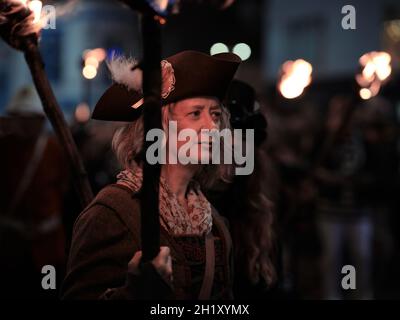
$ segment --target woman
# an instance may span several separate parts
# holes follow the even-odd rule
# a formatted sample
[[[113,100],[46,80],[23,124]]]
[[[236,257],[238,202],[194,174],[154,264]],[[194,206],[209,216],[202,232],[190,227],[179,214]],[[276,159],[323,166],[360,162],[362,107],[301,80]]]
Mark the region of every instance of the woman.
[[[80,215],[75,223],[66,277],[62,290],[62,298],[81,299],[129,299],[152,298],[200,299],[219,298],[226,299],[232,297],[231,244],[229,233],[222,219],[200,191],[200,187],[206,187],[218,179],[227,177],[226,165],[181,164],[168,162],[161,167],[159,206],[160,212],[160,253],[151,263],[145,264],[139,269],[141,253],[140,240],[140,189],[142,184],[143,142],[142,101],[140,72],[133,61],[117,59],[109,64],[115,82],[100,99],[93,113],[95,119],[132,122],[117,132],[113,140],[113,147],[124,169],[118,176],[118,183],[105,187]],[[212,56],[193,51],[184,51],[162,61],[162,115],[164,131],[168,126],[169,121],[176,121],[178,134],[183,129],[194,129],[199,137],[201,129],[222,129],[228,127],[228,115],[221,102],[241,60],[235,55],[226,53]],[[204,149],[210,149],[210,142],[198,144],[198,158],[202,157]],[[177,142],[178,151],[183,142]]]

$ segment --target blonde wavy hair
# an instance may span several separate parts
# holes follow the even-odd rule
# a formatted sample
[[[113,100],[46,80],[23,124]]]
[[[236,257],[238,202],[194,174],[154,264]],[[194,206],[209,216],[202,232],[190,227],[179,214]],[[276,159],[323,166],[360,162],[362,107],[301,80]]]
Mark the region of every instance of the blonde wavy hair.
[[[142,164],[143,159],[144,128],[142,115],[138,119],[118,129],[113,136],[112,144],[112,148],[122,168],[127,169],[134,169]],[[200,185],[204,189],[208,189],[214,185],[217,181],[221,180],[227,182],[231,182],[233,174],[233,169],[232,165],[224,164],[208,164],[206,165],[201,165],[200,169],[197,173],[194,178]],[[164,132],[167,133],[168,124],[171,118],[175,104],[171,103],[162,107],[162,124]],[[227,109],[221,104],[221,111],[222,111],[219,130],[230,129],[230,115]],[[221,144],[220,150],[224,150]],[[223,159],[223,153],[220,158]],[[220,143],[223,144],[222,138]]]

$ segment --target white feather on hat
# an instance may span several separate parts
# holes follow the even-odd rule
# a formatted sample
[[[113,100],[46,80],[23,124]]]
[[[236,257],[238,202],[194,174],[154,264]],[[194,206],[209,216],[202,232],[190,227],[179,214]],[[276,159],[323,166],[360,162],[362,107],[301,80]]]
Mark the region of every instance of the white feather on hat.
[[[112,56],[110,60],[106,63],[111,74],[113,81],[126,86],[129,90],[133,90],[142,93],[143,77],[143,72],[138,65],[139,62],[135,59],[131,57],[127,58],[122,56]],[[166,60],[161,60],[161,71],[162,83],[161,94],[164,99],[175,89],[175,81],[174,70],[171,64]],[[143,104],[144,100],[140,99],[131,107],[136,109]]]
[[[111,74],[113,81],[126,86],[128,89],[137,91],[142,92],[143,72],[138,66],[137,68],[138,62],[135,58],[128,58],[121,56],[112,56],[111,59],[107,63],[108,68]]]

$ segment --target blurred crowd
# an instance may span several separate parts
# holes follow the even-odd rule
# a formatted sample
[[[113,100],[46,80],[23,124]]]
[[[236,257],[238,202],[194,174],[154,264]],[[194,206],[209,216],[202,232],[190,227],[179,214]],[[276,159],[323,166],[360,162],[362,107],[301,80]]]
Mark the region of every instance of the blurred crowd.
[[[234,128],[253,128],[256,133],[255,170],[251,176],[236,176],[231,185],[221,185],[208,192],[214,204],[229,220],[235,246],[236,272],[236,296],[250,298],[344,299],[396,298],[400,296],[400,276],[396,273],[400,263],[398,251],[400,240],[396,229],[400,224],[397,214],[399,203],[396,196],[399,188],[399,131],[395,104],[380,95],[364,102],[349,95],[333,95],[324,105],[303,99],[289,106],[259,95],[247,84],[237,81],[227,104],[231,112],[231,123]],[[57,281],[62,280],[74,220],[82,209],[71,182],[71,174],[62,149],[46,121],[33,88],[27,87],[20,90],[6,108],[6,115],[1,117],[0,147],[2,151],[0,165],[3,171],[0,187],[0,281],[3,289],[0,296],[14,297],[57,298],[57,292],[46,292],[40,288],[41,268],[47,264],[57,266]],[[123,123],[81,122],[74,120],[70,127],[85,165],[94,194],[106,185],[115,182],[115,176],[119,169],[111,149],[112,134]],[[343,265],[353,265],[357,273],[357,290],[344,291],[341,287]]]
[[[396,270],[399,262],[398,249],[398,237],[395,229],[398,224],[397,212],[398,206],[397,195],[399,183],[398,145],[399,139],[395,105],[379,96],[367,101],[362,101],[349,95],[335,95],[329,99],[326,106],[300,103],[287,109],[277,105],[268,109],[269,132],[268,153],[276,169],[277,177],[272,183],[275,194],[270,197],[275,204],[281,248],[282,270],[282,288],[295,297],[321,299],[364,299],[398,297],[399,279]],[[344,291],[341,286],[342,268],[345,264],[355,266],[357,290]]]

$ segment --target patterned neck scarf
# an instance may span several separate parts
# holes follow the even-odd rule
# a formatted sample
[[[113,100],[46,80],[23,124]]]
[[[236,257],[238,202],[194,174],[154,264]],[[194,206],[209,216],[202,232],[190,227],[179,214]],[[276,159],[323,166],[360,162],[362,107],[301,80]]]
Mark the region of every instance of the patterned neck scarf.
[[[206,234],[211,231],[212,225],[211,205],[200,190],[199,184],[194,181],[190,181],[186,195],[188,211],[179,203],[175,194],[171,192],[165,179],[160,177],[159,199],[160,223],[169,233],[175,236],[201,236]],[[129,169],[120,172],[117,176],[117,183],[126,186],[136,193],[141,189],[143,178],[143,173],[141,168],[138,167],[133,170]]]

